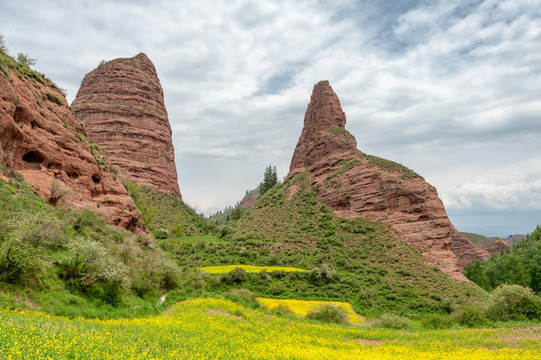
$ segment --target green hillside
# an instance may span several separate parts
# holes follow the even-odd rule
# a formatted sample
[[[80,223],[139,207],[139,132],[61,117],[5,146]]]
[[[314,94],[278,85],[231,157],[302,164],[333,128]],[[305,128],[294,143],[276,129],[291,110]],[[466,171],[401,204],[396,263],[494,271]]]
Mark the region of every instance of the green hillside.
[[[475,245],[479,247],[484,249],[489,244],[493,241],[492,240],[485,236],[478,234],[465,232],[461,232],[461,234],[465,236],[467,238]]]
[[[164,250],[175,255],[180,266],[190,268],[221,265],[240,264],[263,266],[286,266],[297,267],[312,270],[306,273],[288,273],[282,272],[239,275],[239,279],[229,279],[225,276],[215,277],[202,274],[199,279],[201,288],[213,294],[225,293],[229,288],[247,288],[260,297],[291,298],[311,300],[332,300],[350,302],[359,314],[377,314],[390,311],[406,315],[449,311],[458,304],[480,300],[485,296],[478,288],[452,280],[440,271],[425,265],[420,253],[401,241],[391,229],[382,223],[360,218],[352,219],[336,218],[328,207],[318,203],[316,195],[309,187],[307,175],[303,173],[287,183],[275,186],[260,199],[254,209],[246,213],[227,232],[223,227],[221,240],[208,241],[203,239],[197,243],[174,240],[165,240],[160,243]],[[290,193],[293,186],[298,190],[294,195]]]
[[[171,257],[158,247],[153,237],[145,234],[134,234],[110,225],[91,211],[75,211],[65,207],[52,207],[32,191],[20,174],[0,164],[0,301],[11,306],[37,308],[50,313],[73,316],[102,317],[100,318],[134,316],[157,313],[155,302],[161,294],[179,285],[181,270]]]
[[[140,186],[136,183],[131,183],[124,180],[124,185],[140,210],[146,227],[153,232],[158,237],[167,237],[171,231],[171,236],[179,236],[201,234],[206,234],[216,226],[205,220],[203,216],[198,214],[190,207],[176,197],[172,195],[147,186]]]

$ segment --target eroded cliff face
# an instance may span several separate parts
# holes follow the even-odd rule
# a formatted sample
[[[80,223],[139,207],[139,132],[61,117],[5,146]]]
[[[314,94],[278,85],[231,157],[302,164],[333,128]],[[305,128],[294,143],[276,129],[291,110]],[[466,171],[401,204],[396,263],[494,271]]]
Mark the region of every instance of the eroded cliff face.
[[[511,248],[510,247],[509,243],[501,238],[497,238],[488,244],[485,248],[485,250],[491,254],[499,254],[503,252],[507,251]]]
[[[64,203],[78,209],[89,208],[98,212],[111,223],[135,232],[144,228],[140,212],[122,184],[97,147],[91,148],[86,132],[67,105],[64,95],[49,81],[37,73],[29,71],[23,75],[6,65],[0,73],[0,160],[9,167],[20,172],[37,193],[52,204]]]
[[[107,149],[111,163],[117,168],[123,178],[173,194],[181,199],[175,164],[172,134],[164,102],[162,89],[154,66],[145,54],[140,54],[130,59],[116,59],[100,65],[85,76],[72,106],[77,118],[83,122],[89,136],[94,142]]]
[[[346,117],[341,108],[340,101],[327,81],[322,81],[315,85],[304,121],[304,127],[292,158],[288,180],[303,171],[308,171],[312,187],[317,190],[319,200],[333,208],[336,215],[345,218],[364,217],[381,221],[390,225],[400,233],[405,241],[421,251],[428,264],[437,267],[454,279],[467,280],[460,272],[461,267],[474,258],[485,260],[489,256],[487,252],[475,246],[455,229],[448,218],[443,205],[434,187],[430,185],[420,176],[402,165],[370,155],[365,154],[358,150],[354,137],[345,129]]]

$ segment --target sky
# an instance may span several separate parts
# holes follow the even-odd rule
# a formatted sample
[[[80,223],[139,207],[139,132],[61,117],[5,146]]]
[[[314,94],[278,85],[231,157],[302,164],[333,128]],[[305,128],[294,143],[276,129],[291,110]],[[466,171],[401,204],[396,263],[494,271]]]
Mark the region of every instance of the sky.
[[[246,191],[260,184],[266,165],[276,165],[280,177],[286,176],[293,151],[300,135],[305,111],[315,82],[328,80],[340,99],[347,118],[346,128],[356,137],[360,151],[396,161],[411,168],[436,187],[452,222],[459,230],[495,236],[532,232],[541,220],[541,0],[416,1],[338,0],[219,1],[197,0],[114,1],[4,0],[0,1],[0,31],[12,56],[22,52],[37,60],[35,68],[67,91],[69,103],[74,99],[84,75],[94,69],[100,61],[144,53],[154,62],[163,90],[172,130],[180,188],[185,202],[206,215],[238,202]]]

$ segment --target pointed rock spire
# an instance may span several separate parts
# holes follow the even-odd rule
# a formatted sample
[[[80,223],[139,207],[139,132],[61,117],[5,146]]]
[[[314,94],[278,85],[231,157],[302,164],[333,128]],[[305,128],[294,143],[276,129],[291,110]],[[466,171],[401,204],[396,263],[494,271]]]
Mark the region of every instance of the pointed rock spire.
[[[100,65],[85,76],[72,106],[77,117],[84,123],[90,139],[109,151],[111,163],[119,170],[123,178],[173,194],[182,199],[178,184],[171,129],[164,103],[163,92],[154,65],[145,54],[141,53],[131,58],[119,58]]]
[[[288,178],[292,177],[306,168],[312,165],[323,157],[333,152],[356,149],[357,146],[355,138],[345,129],[346,118],[337,95],[327,81],[320,81],[314,87],[308,107],[305,114],[304,125],[302,132],[294,152],[290,167]]]

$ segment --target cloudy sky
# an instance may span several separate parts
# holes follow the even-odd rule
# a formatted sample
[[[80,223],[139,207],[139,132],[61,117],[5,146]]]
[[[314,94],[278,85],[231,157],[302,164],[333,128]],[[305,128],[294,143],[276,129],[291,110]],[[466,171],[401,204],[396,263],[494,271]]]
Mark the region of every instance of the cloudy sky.
[[[276,164],[280,177],[286,175],[314,83],[328,79],[341,100],[350,132],[355,136],[362,151],[402,163],[416,171],[436,187],[457,229],[496,236],[531,232],[541,221],[541,0],[416,1],[340,0],[221,1],[193,0],[118,1],[1,0],[0,5],[0,30],[12,55],[23,52],[38,60],[35,67],[67,91],[71,103],[85,74],[95,68],[100,61],[146,53],[155,64],[162,85],[172,128],[180,187],[184,200],[199,212],[209,213],[234,203],[261,181],[266,164]]]

